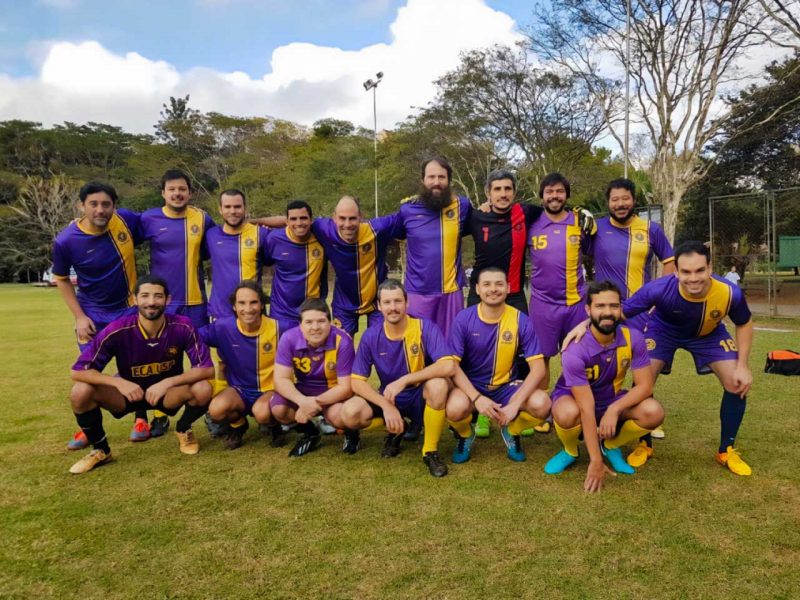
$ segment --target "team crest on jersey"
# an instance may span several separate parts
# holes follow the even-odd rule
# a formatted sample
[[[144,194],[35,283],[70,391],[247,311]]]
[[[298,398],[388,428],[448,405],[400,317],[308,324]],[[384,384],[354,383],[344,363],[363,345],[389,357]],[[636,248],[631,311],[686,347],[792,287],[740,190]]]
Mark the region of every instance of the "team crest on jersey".
[[[316,259],[320,258],[321,257],[321,253],[320,249],[316,248],[314,248],[311,252],[311,256]]]
[[[253,239],[249,238],[247,238],[246,240],[245,238],[244,245],[247,247],[252,247],[254,244],[255,243]]]
[[[580,241],[580,237],[577,235],[570,235],[569,238],[569,242],[573,245],[578,245]]]
[[[199,225],[193,224],[190,229],[191,233],[194,235],[198,235],[200,231]]]
[[[361,246],[361,248],[362,252],[367,253],[371,251],[372,247],[373,246],[369,243],[366,243]]]
[[[656,348],[656,344],[655,340],[651,338],[647,338],[646,341],[646,346],[649,352]]]
[[[642,242],[645,238],[644,234],[640,232],[637,232],[634,236],[635,240],[639,242]]]
[[[267,353],[271,352],[272,348],[273,348],[272,344],[269,342],[265,342],[262,347],[263,351]]]
[[[169,346],[167,350],[167,354],[171,355],[169,356],[174,356],[178,354],[178,348],[174,346]]]
[[[455,216],[455,211],[452,209],[448,209],[445,213],[445,217],[448,219],[453,219]]]
[[[329,361],[326,365],[326,369],[330,371],[334,371],[336,368],[336,362],[334,361]]]
[[[710,314],[712,318],[716,319],[720,318],[722,312],[717,309],[713,309]]]
[[[410,348],[411,354],[414,355],[418,355],[420,349],[418,344],[417,343],[413,343]]]
[[[503,332],[501,337],[503,342],[507,343],[512,341],[513,337],[511,331],[507,330]]]
[[[124,243],[126,242],[128,238],[127,234],[123,231],[120,231],[117,235],[117,239],[120,243]]]

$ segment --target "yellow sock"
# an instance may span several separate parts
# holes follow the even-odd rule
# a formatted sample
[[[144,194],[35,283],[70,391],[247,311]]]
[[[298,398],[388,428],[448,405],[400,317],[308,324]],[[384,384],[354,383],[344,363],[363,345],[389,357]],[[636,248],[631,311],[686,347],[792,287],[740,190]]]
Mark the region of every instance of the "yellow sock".
[[[157,418],[167,417],[166,413],[164,413],[158,410],[154,410],[154,417]]]
[[[578,448],[579,438],[582,428],[580,424],[568,429],[562,428],[554,421],[555,430],[566,452],[573,457],[578,457]]]
[[[637,440],[642,436],[650,432],[652,430],[641,428],[633,419],[625,420],[620,429],[619,434],[615,437],[604,441],[604,444],[607,449],[616,449],[632,441]]]
[[[361,431],[368,431],[385,427],[385,423],[383,418],[376,417],[372,419],[369,425]]]
[[[465,438],[471,436],[471,415],[459,421],[448,420],[448,422],[458,435]]]
[[[438,446],[446,420],[446,416],[445,409],[434,409],[426,404],[424,411],[423,417],[424,429],[422,452],[423,456],[428,452],[433,452],[438,450]]]
[[[520,411],[518,415],[508,426],[508,431],[515,436],[520,435],[522,431],[544,423],[544,420],[531,415],[525,411]]]
[[[246,424],[246,420],[245,417],[239,417],[241,418],[236,421],[231,423],[230,426],[233,428],[238,428],[242,427]]]

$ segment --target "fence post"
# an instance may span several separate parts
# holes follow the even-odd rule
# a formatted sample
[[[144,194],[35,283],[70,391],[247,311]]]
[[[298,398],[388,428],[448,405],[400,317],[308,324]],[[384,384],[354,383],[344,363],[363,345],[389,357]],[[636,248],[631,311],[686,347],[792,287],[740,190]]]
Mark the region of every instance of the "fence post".
[[[769,313],[771,317],[777,316],[777,306],[778,302],[777,295],[778,291],[777,278],[777,251],[778,253],[776,234],[777,226],[775,204],[775,190],[768,190],[766,196],[769,218],[767,223],[768,257],[769,255],[768,277],[771,284],[772,292],[771,301],[769,305]]]

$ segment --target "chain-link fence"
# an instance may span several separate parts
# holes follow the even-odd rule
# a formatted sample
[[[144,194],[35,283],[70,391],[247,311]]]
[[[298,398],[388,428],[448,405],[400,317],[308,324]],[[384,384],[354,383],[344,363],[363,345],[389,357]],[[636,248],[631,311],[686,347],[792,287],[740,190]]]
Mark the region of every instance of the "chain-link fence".
[[[800,187],[780,190],[770,190],[754,193],[709,197],[709,214],[712,260],[717,273],[737,282],[744,290],[753,313],[772,316],[800,316],[800,205]]]

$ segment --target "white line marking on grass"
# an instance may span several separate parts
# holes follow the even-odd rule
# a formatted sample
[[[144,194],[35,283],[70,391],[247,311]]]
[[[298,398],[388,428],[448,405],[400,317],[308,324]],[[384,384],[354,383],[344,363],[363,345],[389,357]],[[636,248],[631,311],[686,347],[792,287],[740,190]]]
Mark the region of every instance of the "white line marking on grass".
[[[757,326],[753,329],[760,331],[776,332],[783,333],[788,333],[795,332],[798,330],[788,329],[784,329],[764,327],[759,327]]]

